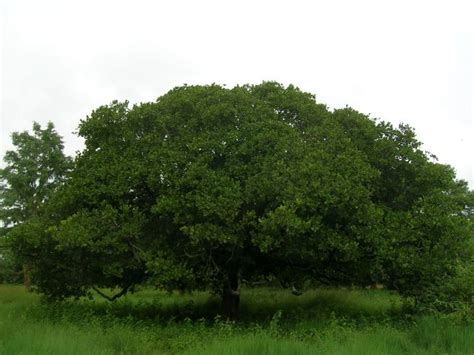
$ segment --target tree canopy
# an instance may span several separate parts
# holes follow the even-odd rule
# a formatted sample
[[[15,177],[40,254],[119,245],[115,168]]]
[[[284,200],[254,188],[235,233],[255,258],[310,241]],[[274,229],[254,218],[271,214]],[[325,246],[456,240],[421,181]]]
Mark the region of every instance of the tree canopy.
[[[4,159],[6,167],[0,170],[0,199],[1,203],[0,218],[6,227],[24,222],[38,215],[41,211],[41,207],[63,182],[68,171],[71,167],[71,160],[63,154],[63,145],[62,140],[55,130],[53,123],[49,122],[44,130],[39,124],[35,122],[33,126],[33,135],[26,131],[13,133],[12,138],[12,143],[15,149],[6,152]]]
[[[163,288],[185,290],[208,289],[223,296],[224,313],[237,318],[240,282],[266,278],[280,281],[283,286],[299,290],[305,282],[333,285],[366,285],[379,282],[419,301],[427,301],[440,285],[454,275],[472,232],[469,219],[462,212],[472,201],[465,182],[456,180],[452,167],[437,163],[433,156],[421,150],[413,130],[405,124],[396,128],[386,122],[374,120],[350,108],[332,111],[316,101],[315,96],[274,82],[265,82],[259,85],[246,85],[228,89],[217,85],[177,87],[154,102],[131,106],[126,102],[116,102],[99,108],[80,123],[78,132],[85,140],[85,149],[76,158],[70,177],[44,206],[44,217],[35,231],[36,238],[26,238],[36,249],[31,261],[38,290],[53,298],[87,295],[90,290],[105,287],[122,289],[116,297],[146,281]]]

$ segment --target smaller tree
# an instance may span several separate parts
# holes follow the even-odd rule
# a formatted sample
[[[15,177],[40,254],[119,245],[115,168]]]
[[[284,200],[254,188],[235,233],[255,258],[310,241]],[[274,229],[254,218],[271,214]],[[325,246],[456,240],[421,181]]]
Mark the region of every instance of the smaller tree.
[[[30,265],[28,261],[33,255],[26,255],[25,250],[22,246],[24,241],[32,233],[26,233],[32,223],[36,225],[42,216],[42,208],[51,196],[64,181],[72,165],[71,159],[64,155],[62,138],[55,130],[53,123],[49,122],[44,130],[39,123],[33,122],[33,134],[26,131],[22,132],[16,132],[12,134],[12,143],[15,149],[6,152],[4,159],[6,167],[0,170],[0,219],[3,223],[3,229],[14,254],[23,264],[25,285],[28,289],[30,285],[29,273]]]

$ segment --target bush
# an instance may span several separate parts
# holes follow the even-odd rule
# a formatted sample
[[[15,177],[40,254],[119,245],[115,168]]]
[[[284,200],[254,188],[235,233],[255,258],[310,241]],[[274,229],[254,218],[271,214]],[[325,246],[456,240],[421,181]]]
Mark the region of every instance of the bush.
[[[8,250],[0,250],[0,283],[9,283],[7,284],[22,283],[22,270],[21,265],[16,262],[11,254]]]

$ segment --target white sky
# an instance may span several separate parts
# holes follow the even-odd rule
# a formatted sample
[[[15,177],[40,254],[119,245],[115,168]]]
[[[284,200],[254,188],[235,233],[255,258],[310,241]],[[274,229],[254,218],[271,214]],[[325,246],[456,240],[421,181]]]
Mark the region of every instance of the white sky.
[[[316,94],[318,100],[333,108],[348,105],[364,113],[396,124],[403,122],[414,126],[425,149],[437,155],[441,162],[454,166],[460,178],[467,180],[474,189],[473,56],[473,11],[469,1],[242,1],[47,1],[0,0],[1,156],[10,146],[10,132],[31,129],[33,119],[42,123],[52,120],[65,139],[66,151],[70,155],[82,148],[82,143],[73,133],[80,120],[94,109],[115,99],[134,102],[152,101],[177,85],[220,83],[228,86],[272,80],[294,84],[302,89]]]

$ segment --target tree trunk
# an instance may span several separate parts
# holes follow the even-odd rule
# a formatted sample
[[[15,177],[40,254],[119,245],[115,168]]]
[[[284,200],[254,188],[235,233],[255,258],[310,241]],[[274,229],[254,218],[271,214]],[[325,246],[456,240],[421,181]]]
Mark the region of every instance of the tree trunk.
[[[224,284],[222,298],[222,312],[224,317],[229,320],[234,321],[239,319],[240,293],[240,282],[238,274],[230,274],[228,280]]]
[[[24,286],[27,291],[30,291],[31,287],[30,269],[30,265],[26,263],[24,265],[23,263],[23,268]]]

